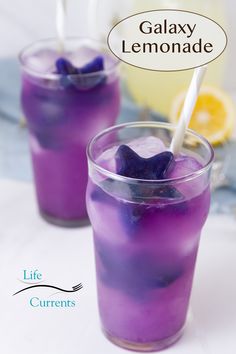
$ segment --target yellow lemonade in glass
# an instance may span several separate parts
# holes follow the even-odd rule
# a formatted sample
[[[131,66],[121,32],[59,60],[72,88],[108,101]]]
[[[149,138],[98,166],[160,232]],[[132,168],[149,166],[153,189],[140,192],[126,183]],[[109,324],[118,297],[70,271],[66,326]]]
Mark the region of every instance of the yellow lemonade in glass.
[[[181,91],[187,88],[192,75],[192,70],[173,72],[158,72],[150,71],[138,68],[125,64],[124,68],[126,81],[129,92],[135,101],[142,106],[156,111],[168,116],[173,100]],[[134,14],[139,12],[157,9],[178,9],[200,13],[214,20],[222,26],[225,27],[225,23],[224,8],[221,0],[167,0],[133,0],[133,7],[131,13]],[[224,55],[219,58],[208,65],[208,72],[203,83],[216,86],[220,86],[223,78],[225,62]]]

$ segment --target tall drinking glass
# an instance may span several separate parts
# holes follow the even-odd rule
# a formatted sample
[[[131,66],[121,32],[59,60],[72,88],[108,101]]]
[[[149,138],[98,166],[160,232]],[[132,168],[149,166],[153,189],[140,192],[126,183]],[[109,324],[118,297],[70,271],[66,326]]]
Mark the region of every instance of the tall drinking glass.
[[[66,40],[65,50],[63,53],[58,51],[58,44],[56,39],[41,40],[29,46],[20,53],[20,61],[22,68],[22,91],[21,98],[23,111],[28,123],[35,183],[40,214],[48,221],[58,225],[72,227],[86,222],[87,216],[85,201],[85,196],[88,174],[86,156],[86,146],[89,140],[100,131],[114,124],[118,115],[120,106],[120,96],[118,66],[119,62],[109,54],[105,46],[98,42],[90,39],[72,38]],[[101,70],[101,60],[104,65]],[[96,69],[99,64],[100,68]]]
[[[117,166],[121,161],[116,157],[119,146],[126,144],[142,157],[147,158],[167,150],[170,145],[174,130],[173,125],[162,123],[147,122],[143,123],[130,123],[110,128],[99,134],[90,142],[87,153],[89,164],[89,181],[87,189],[87,204],[88,212],[93,228],[95,251],[98,295],[98,303],[103,331],[110,340],[119,346],[134,350],[143,351],[160,350],[171,345],[181,336],[186,318],[201,230],[207,218],[210,202],[209,178],[214,154],[210,144],[202,137],[190,130],[187,131],[185,140],[181,153],[174,160],[165,179],[154,180],[131,178],[117,173]],[[134,160],[127,160],[125,164],[135,166]]]

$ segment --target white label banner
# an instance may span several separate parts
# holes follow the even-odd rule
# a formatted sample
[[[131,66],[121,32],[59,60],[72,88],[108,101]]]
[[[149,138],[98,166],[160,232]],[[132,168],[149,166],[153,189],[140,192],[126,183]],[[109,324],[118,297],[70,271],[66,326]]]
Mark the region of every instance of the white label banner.
[[[204,65],[214,60],[223,53],[227,45],[227,36],[223,28],[214,21],[206,17],[192,12],[177,10],[154,10],[133,15],[124,19],[113,27],[108,36],[108,44],[110,49],[118,58],[127,63],[145,69],[159,71],[174,71],[191,69],[200,66]]]

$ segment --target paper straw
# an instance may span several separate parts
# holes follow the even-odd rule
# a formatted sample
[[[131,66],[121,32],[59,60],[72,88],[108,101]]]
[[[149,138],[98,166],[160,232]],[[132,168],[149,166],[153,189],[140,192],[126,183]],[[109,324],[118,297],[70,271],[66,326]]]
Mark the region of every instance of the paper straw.
[[[191,83],[188,90],[180,117],[178,124],[171,143],[170,150],[174,155],[179,153],[183,144],[185,133],[187,129],[191,119],[198,97],[201,85],[206,72],[207,66],[202,66],[195,69],[194,72]]]
[[[88,7],[88,26],[89,34],[90,38],[95,38],[98,32],[97,20],[98,14],[97,15],[98,7],[98,1],[96,0],[89,0]]]
[[[63,52],[65,48],[65,44],[66,28],[65,30],[66,24],[66,4],[67,0],[57,0],[57,7],[56,24],[58,43],[58,50],[61,52]]]

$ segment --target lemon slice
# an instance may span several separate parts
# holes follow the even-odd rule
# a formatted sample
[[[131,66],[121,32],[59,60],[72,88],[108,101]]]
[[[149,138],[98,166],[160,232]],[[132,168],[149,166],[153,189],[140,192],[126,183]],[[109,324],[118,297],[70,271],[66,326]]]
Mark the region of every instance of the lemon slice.
[[[235,117],[235,107],[230,97],[225,92],[218,88],[209,86],[203,86],[200,92],[190,123],[189,127],[205,137],[210,143],[216,145],[224,142],[231,137],[234,129]],[[181,93],[174,99],[170,114],[170,119],[172,123],[177,123],[181,112],[186,94],[186,91]]]

